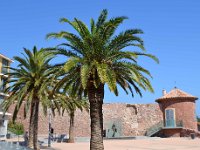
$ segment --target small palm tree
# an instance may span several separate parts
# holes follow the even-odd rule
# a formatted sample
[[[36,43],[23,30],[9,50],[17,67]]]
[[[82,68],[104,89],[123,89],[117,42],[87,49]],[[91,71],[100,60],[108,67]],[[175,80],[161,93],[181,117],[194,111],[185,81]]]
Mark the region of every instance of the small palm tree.
[[[24,58],[20,57],[14,57],[14,60],[19,63],[18,67],[14,68],[10,67],[11,72],[7,74],[10,76],[10,80],[7,82],[12,84],[5,90],[11,95],[3,103],[3,108],[6,112],[12,104],[15,103],[15,108],[13,114],[13,120],[15,120],[17,116],[18,112],[22,105],[24,105],[24,116],[25,118],[30,109],[29,133],[29,147],[35,150],[39,149],[37,144],[38,138],[37,139],[38,131],[38,122],[39,106],[40,102],[44,108],[44,112],[46,112],[46,109],[50,103],[48,96],[49,87],[52,83],[55,71],[49,64],[49,62],[54,56],[53,52],[49,52],[44,49],[37,50],[35,46],[32,51],[25,49],[24,50],[25,53],[23,54]]]
[[[61,95],[58,96],[58,97],[60,105],[59,111],[60,110],[62,110],[62,113],[63,115],[66,110],[69,115],[70,120],[69,133],[69,138],[68,142],[70,143],[74,143],[76,141],[74,140],[75,136],[74,134],[75,128],[74,124],[75,114],[76,110],[78,109],[82,111],[85,110],[88,112],[89,110],[89,105],[87,101],[87,100],[82,99],[77,96],[68,95],[68,96],[63,94]]]
[[[104,96],[104,88],[106,83],[111,91],[118,95],[118,85],[128,94],[129,90],[133,97],[135,92],[142,96],[141,89],[153,92],[153,89],[148,78],[151,77],[150,72],[138,64],[138,56],[146,56],[153,59],[158,62],[158,59],[154,56],[146,53],[144,50],[143,41],[138,35],[144,33],[139,29],[130,29],[115,35],[115,32],[119,26],[128,17],[116,17],[111,19],[107,19],[107,10],[103,10],[96,23],[93,18],[91,20],[90,29],[80,20],[76,18],[73,21],[63,18],[59,21],[67,23],[73,27],[78,34],[70,33],[72,32],[62,31],[58,33],[51,33],[46,36],[49,38],[62,38],[66,40],[66,43],[61,44],[58,49],[57,47],[58,53],[68,57],[68,59],[63,67],[65,73],[56,88],[68,89],[68,87],[72,87],[72,91],[80,95],[84,93],[88,96],[90,107],[91,129],[91,133],[90,150],[104,150],[103,141],[103,122],[102,107]],[[134,51],[130,50],[132,46],[143,50],[143,52]],[[124,49],[128,47],[128,51]],[[66,49],[63,48],[64,45]]]

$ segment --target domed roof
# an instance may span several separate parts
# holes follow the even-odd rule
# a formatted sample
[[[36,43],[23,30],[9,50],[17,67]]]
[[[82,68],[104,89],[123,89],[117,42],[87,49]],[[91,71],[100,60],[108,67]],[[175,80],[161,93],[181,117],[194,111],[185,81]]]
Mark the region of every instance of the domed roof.
[[[175,88],[170,91],[170,92],[165,94],[165,95],[160,98],[156,99],[156,102],[159,102],[164,100],[175,99],[184,98],[196,100],[199,99],[197,97],[193,96],[192,95],[185,92],[175,87]]]

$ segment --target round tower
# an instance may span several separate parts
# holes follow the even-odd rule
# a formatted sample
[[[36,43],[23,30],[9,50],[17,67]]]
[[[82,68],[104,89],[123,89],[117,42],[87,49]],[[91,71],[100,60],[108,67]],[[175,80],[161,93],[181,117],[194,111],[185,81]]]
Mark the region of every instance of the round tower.
[[[172,89],[168,94],[164,89],[163,94],[163,96],[162,97],[157,99],[156,102],[158,102],[162,112],[163,112],[164,128],[169,129],[178,129],[183,128],[195,130],[197,131],[197,125],[195,107],[195,102],[198,98],[187,93],[175,87],[176,88]]]

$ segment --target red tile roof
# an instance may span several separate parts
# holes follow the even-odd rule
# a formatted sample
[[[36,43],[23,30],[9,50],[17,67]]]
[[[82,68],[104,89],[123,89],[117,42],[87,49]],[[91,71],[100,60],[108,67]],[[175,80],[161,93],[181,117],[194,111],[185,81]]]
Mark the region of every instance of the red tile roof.
[[[160,98],[159,97],[156,101],[158,102],[159,101],[170,99],[185,98],[194,99],[192,100],[197,100],[198,98],[194,96],[192,96],[192,95],[185,92],[175,87],[175,88],[170,91],[170,92],[165,94],[165,95]]]

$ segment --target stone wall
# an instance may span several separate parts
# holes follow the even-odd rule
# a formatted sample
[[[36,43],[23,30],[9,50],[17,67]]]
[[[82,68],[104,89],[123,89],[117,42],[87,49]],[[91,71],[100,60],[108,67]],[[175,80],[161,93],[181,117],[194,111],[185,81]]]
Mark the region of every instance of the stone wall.
[[[134,104],[115,103],[103,104],[104,129],[107,137],[111,137],[114,135],[115,137],[120,136],[138,136],[145,135],[147,129],[161,121],[163,119],[161,111],[158,104]],[[89,114],[85,111],[81,112],[79,109],[75,114],[75,137],[90,137],[90,121]],[[59,134],[68,134],[69,124],[69,118],[66,112],[63,116],[59,116],[57,112],[55,117],[52,118],[52,126],[54,129],[54,133]],[[39,119],[39,134],[44,135],[48,134],[48,117],[44,116],[42,112],[42,108],[40,108]],[[24,124],[26,131],[28,128],[29,119],[23,119],[23,107],[19,113],[17,121],[21,122]],[[10,113],[12,113],[14,109],[14,104],[9,110]]]
[[[162,113],[160,110],[159,106],[156,104],[104,104],[103,110],[104,118],[104,129],[109,130],[107,129],[112,130],[112,125],[114,124],[118,124],[119,132],[120,136],[136,136],[145,135],[147,129],[161,121],[162,121]]]

